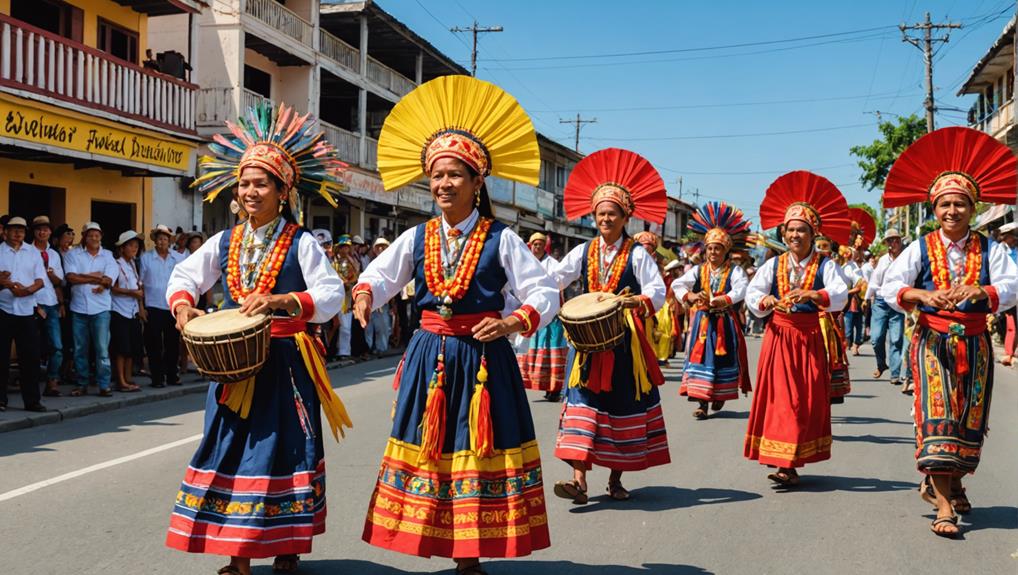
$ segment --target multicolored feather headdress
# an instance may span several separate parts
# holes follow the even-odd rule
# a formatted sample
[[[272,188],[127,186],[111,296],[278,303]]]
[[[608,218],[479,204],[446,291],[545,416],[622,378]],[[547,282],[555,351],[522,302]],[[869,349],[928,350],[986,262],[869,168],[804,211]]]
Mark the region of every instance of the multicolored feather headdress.
[[[281,180],[291,208],[300,223],[302,219],[298,195],[322,197],[335,208],[337,204],[333,194],[343,190],[342,175],[347,165],[340,160],[335,149],[324,138],[324,134],[315,129],[315,121],[308,113],[302,116],[282,102],[276,110],[265,100],[246,110],[236,124],[225,122],[232,135],[215,134],[209,148],[216,156],[203,156],[199,162],[199,176],[191,185],[203,194],[205,201],[212,202],[222,191],[236,186],[244,167],[260,167]]]
[[[825,178],[807,171],[800,170],[788,173],[778,178],[768,187],[759,212],[762,227],[767,230],[794,220],[804,221],[811,227],[816,235],[825,235],[839,243],[848,243],[851,227],[847,202],[836,186]]]
[[[627,216],[634,216],[654,223],[663,223],[667,212],[667,197],[665,184],[657,171],[645,158],[631,151],[615,148],[608,148],[594,152],[575,165],[564,190],[564,208],[569,219],[577,219],[593,212],[601,201],[610,201],[620,206]]]
[[[391,191],[415,181],[430,173],[433,164],[438,158],[453,157],[466,163],[483,176],[493,175],[536,186],[539,182],[540,154],[533,125],[527,114],[514,98],[496,85],[467,76],[452,75],[438,77],[419,86],[400,100],[386,118],[378,142],[378,167],[385,189]]]
[[[744,215],[742,211],[723,202],[708,202],[699,208],[693,215],[688,225],[688,229],[702,238],[705,245],[713,243],[718,243],[724,246],[727,253],[733,249],[742,250],[746,249],[746,241],[751,228],[749,221],[744,219]]]
[[[876,223],[873,217],[869,212],[862,208],[850,207],[849,214],[851,221],[852,230],[850,239],[851,247],[855,248],[855,237],[862,236],[864,248],[870,245],[874,240],[876,236]]]
[[[920,138],[905,150],[893,164],[887,176],[883,198],[883,207],[890,208],[928,201],[935,203],[940,196],[951,193],[964,194],[973,201],[1014,205],[1018,188],[1018,160],[1009,148],[988,134],[965,127],[948,127],[933,131]]]

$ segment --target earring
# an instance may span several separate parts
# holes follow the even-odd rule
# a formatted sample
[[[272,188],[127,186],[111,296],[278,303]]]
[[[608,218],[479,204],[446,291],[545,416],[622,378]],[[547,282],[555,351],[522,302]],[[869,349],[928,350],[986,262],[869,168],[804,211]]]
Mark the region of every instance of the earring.
[[[478,189],[479,190],[475,190],[475,206],[480,206],[480,190]]]
[[[278,209],[278,213],[282,214],[281,213],[287,201],[287,197],[282,197],[279,204]]]

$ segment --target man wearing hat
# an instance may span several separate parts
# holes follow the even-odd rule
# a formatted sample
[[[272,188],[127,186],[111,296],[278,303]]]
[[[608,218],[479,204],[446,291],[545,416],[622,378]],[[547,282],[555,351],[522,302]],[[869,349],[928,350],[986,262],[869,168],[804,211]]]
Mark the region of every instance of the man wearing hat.
[[[871,276],[866,295],[866,299],[871,302],[871,341],[874,349],[877,365],[873,375],[877,379],[890,369],[891,385],[898,385],[901,380],[902,352],[904,321],[904,315],[891,307],[883,298],[877,297],[888,270],[893,262],[901,253],[903,246],[901,234],[895,229],[887,229],[883,239],[888,251],[879,260]],[[889,346],[890,354],[885,348]]]
[[[39,336],[38,325],[35,319],[36,293],[43,288],[46,274],[37,250],[24,242],[27,224],[23,217],[11,217],[5,227],[5,241],[0,246],[0,411],[6,411],[11,347],[12,341],[17,345],[21,392],[26,411],[42,412],[47,410],[40,402],[40,392],[38,384],[39,356]]]
[[[318,229],[312,230],[312,234],[319,244],[323,249],[330,260],[333,258],[333,239],[329,230],[320,228]]]
[[[43,287],[36,295],[36,303],[40,309],[42,318],[40,322],[41,340],[45,341],[49,352],[47,363],[47,383],[43,394],[47,396],[59,396],[60,371],[63,361],[63,345],[61,327],[61,318],[65,315],[62,286],[64,274],[59,253],[51,247],[49,242],[52,232],[50,219],[43,214],[34,218],[31,224],[33,236],[33,246],[39,251],[46,273]]]
[[[168,226],[159,224],[149,234],[150,240],[154,242],[154,248],[142,254],[139,259],[140,269],[140,281],[144,288],[144,304],[147,317],[144,332],[145,347],[148,358],[153,387],[160,388],[170,385],[179,385],[178,370],[180,336],[175,326],[176,322],[171,313],[167,302],[166,291],[170,276],[175,266],[184,259],[183,255],[169,248],[174,234]]]
[[[72,313],[72,328],[75,351],[75,367],[78,377],[77,387],[71,392],[72,397],[86,395],[90,377],[90,369],[88,351],[91,346],[96,370],[96,379],[101,397],[112,397],[111,383],[111,365],[108,351],[110,335],[110,314],[112,302],[110,289],[119,272],[111,251],[101,248],[102,230],[97,222],[87,222],[83,228],[82,249],[72,250],[66,257],[66,278],[72,289],[70,309]]]
[[[370,262],[371,258],[369,252],[370,252],[370,248],[362,237],[358,235],[354,235],[351,239],[353,246],[352,251],[354,256],[360,265],[361,270],[365,269]]]
[[[371,311],[368,325],[364,329],[365,342],[369,353],[380,355],[388,351],[388,346],[392,328],[391,309],[391,304],[387,302],[381,306]],[[372,244],[371,252],[372,260],[376,258],[389,247],[390,243],[385,237],[378,237]]]
[[[1010,367],[1013,363],[1016,350],[1016,324],[1015,319],[1016,309],[1008,310],[1002,314],[1005,318],[1006,331],[1005,336],[1005,351],[1001,361],[1002,365]],[[1009,255],[1014,262],[1018,263],[1018,222],[1012,222],[1002,225],[998,230],[999,242],[1007,245]]]
[[[352,288],[357,282],[361,268],[359,260],[353,252],[354,246],[351,236],[347,234],[343,234],[338,237],[336,245],[337,252],[335,258],[334,266],[344,284],[346,295],[339,316],[340,323],[338,341],[338,353],[341,358],[349,358],[352,353]]]

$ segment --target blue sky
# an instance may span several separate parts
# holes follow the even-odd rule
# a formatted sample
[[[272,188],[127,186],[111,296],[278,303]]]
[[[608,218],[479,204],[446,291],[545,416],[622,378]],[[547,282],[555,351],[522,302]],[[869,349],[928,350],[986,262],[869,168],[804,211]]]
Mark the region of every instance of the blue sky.
[[[960,22],[964,27],[951,33],[949,44],[937,46],[934,74],[938,106],[968,109],[975,96],[955,97],[958,88],[1016,10],[1014,0],[800,2],[500,0],[375,0],[380,5],[451,57],[469,67],[470,35],[449,33],[449,26],[467,26],[476,18],[481,25],[502,25],[505,32],[481,35],[477,77],[495,82],[513,94],[533,117],[538,131],[571,147],[574,130],[558,120],[581,114],[599,121],[582,129],[581,151],[588,153],[609,146],[624,147],[645,155],[661,172],[673,196],[678,194],[681,175],[685,200],[699,187],[701,200],[724,199],[733,202],[755,220],[759,202],[770,182],[786,171],[809,168],[835,182],[851,202],[878,203],[878,191],[868,192],[857,182],[860,172],[848,148],[876,139],[876,111],[891,115],[923,114],[924,70],[921,51],[903,41],[897,24],[919,22],[929,10],[934,21]],[[937,127],[965,124],[964,112],[945,110],[937,115]],[[635,52],[657,52],[635,56],[570,58]],[[735,44],[754,44],[738,48],[712,49]]]

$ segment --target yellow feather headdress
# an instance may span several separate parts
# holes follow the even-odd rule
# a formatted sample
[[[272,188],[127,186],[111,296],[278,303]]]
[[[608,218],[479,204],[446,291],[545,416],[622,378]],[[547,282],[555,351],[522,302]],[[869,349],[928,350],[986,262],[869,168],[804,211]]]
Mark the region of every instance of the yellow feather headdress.
[[[539,180],[540,156],[535,132],[530,118],[514,98],[496,85],[467,76],[442,76],[423,84],[401,99],[386,118],[378,141],[378,167],[385,189],[391,191],[420,179],[428,173],[431,164],[436,158],[452,156],[465,161],[483,175],[493,175],[537,186]]]

